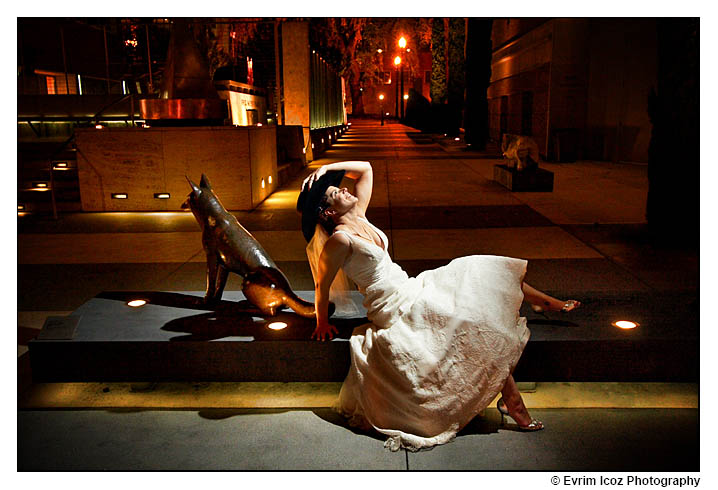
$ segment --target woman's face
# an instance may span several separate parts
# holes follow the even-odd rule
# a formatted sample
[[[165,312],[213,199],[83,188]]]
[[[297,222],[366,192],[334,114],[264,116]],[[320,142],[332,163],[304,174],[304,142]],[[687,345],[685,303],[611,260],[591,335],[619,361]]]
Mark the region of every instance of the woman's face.
[[[325,194],[327,197],[327,202],[330,206],[330,207],[336,211],[338,215],[342,215],[354,207],[359,199],[348,192],[347,188],[341,188],[330,186],[327,190]]]

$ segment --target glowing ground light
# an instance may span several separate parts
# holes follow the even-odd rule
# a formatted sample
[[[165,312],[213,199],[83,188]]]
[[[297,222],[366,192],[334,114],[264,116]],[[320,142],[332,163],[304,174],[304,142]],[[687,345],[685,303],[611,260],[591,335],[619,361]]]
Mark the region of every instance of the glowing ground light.
[[[612,325],[622,329],[631,329],[635,328],[639,326],[639,324],[634,322],[623,320],[619,321],[617,321],[612,323]]]
[[[155,193],[154,196],[155,199],[168,199],[170,198],[170,194],[168,193]]]
[[[138,299],[137,300],[133,300],[128,302],[127,305],[131,307],[135,308],[143,306],[147,303],[146,300]]]
[[[460,141],[460,139],[461,138],[457,137],[456,136],[455,141]]]
[[[128,197],[129,196],[125,193],[112,193],[111,196],[112,199],[127,199]]]
[[[263,179],[261,179],[261,188],[264,189],[265,187],[265,180]]]
[[[32,185],[33,187],[38,188],[48,188],[48,184],[45,182],[33,182]]]
[[[95,129],[99,129],[97,130],[103,129],[103,125],[99,124],[96,124],[95,127]]]
[[[269,177],[268,175],[268,183],[271,185],[273,181],[271,174]]]
[[[287,327],[287,323],[283,322],[273,322],[268,325],[268,329],[269,328],[273,330],[281,330]]]

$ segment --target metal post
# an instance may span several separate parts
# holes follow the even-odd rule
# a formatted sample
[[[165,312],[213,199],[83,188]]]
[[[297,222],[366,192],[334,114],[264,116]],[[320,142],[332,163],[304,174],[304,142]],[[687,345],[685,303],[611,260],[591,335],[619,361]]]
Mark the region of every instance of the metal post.
[[[63,60],[65,80],[66,84],[66,94],[69,94],[69,83],[67,69],[66,55],[65,51],[64,34],[64,28],[60,27],[61,44]]]
[[[51,198],[53,214],[53,218],[56,220],[58,219],[58,215],[55,194],[54,175],[53,163],[51,159],[50,164],[50,182]]]
[[[403,121],[404,117],[404,91],[403,70],[403,65],[401,65],[400,70],[400,81],[401,87],[400,92],[401,92],[400,96],[401,118]]]
[[[279,40],[279,21],[274,21],[274,41],[275,63],[275,97],[276,123],[278,125],[283,125],[284,121],[281,94],[280,61]]]
[[[106,82],[107,94],[110,95],[110,81],[109,62],[107,42],[106,27],[107,26],[103,26],[104,47],[105,51],[106,76]]]
[[[151,55],[150,51],[149,32],[149,27],[146,23],[146,41],[147,47],[148,67],[149,79],[148,90],[151,95],[153,92],[153,83],[152,74]]]
[[[399,86],[398,81],[399,80],[395,81],[395,115],[398,119],[399,115]],[[395,72],[397,80],[399,77],[399,71],[398,66]]]

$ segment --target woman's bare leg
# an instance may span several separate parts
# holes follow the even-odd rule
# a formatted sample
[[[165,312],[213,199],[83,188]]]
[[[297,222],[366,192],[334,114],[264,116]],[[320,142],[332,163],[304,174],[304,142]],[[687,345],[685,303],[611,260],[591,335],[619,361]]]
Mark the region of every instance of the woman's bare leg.
[[[524,299],[531,304],[540,307],[544,310],[549,311],[561,311],[567,303],[567,302],[550,296],[534,288],[524,281],[522,284],[522,290],[524,294]],[[569,311],[580,305],[580,303],[576,302],[570,306],[564,311]]]
[[[501,391],[503,399],[511,417],[516,421],[519,426],[527,426],[533,421],[527,409],[512,375],[510,375]]]

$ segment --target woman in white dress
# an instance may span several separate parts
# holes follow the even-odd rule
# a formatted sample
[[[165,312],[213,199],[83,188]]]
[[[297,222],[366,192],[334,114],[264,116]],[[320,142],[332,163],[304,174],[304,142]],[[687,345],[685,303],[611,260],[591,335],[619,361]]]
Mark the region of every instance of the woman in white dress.
[[[365,214],[372,194],[373,178],[370,162],[351,161],[324,165],[305,179],[296,207],[302,214],[302,230],[309,244],[307,250],[315,282],[316,328],[312,336],[320,340],[331,339],[337,330],[329,321],[329,303],[345,275],[355,282],[363,297],[369,323],[355,329],[351,338],[351,367],[340,393],[337,409],[347,417],[351,425],[374,430],[389,436],[385,446],[393,450],[403,448],[417,450],[448,442],[501,392],[502,396],[497,406],[500,412],[513,418],[521,430],[531,431],[543,429],[543,424],[529,416],[512,374],[529,337],[525,318],[518,316],[522,300],[528,301],[536,311],[569,311],[580,305],[576,300],[562,301],[536,290],[523,281],[527,262],[519,259],[486,255],[457,258],[445,266],[410,277],[389,257],[386,235],[367,221]],[[344,175],[356,179],[354,195],[339,186]]]

